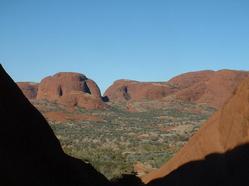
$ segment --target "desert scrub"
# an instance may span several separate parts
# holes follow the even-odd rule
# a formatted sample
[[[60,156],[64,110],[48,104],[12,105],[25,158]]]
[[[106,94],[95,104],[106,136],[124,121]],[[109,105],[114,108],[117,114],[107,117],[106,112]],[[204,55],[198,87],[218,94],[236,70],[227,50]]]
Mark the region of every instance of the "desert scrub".
[[[175,105],[171,105],[162,109],[132,113],[126,111],[118,106],[114,106],[109,110],[94,110],[90,111],[79,108],[75,112],[99,116],[104,119],[101,122],[93,121],[67,122],[58,124],[51,122],[50,125],[59,139],[65,152],[76,157],[89,162],[98,170],[110,179],[119,176],[132,173],[134,164],[139,161],[145,164],[148,164],[155,168],[159,167],[174,155],[174,154],[199,128],[202,122],[206,120],[211,115],[214,110],[208,107],[191,104],[181,103],[176,103]],[[191,111],[196,108],[202,108],[199,114]],[[181,131],[183,125],[192,130]]]

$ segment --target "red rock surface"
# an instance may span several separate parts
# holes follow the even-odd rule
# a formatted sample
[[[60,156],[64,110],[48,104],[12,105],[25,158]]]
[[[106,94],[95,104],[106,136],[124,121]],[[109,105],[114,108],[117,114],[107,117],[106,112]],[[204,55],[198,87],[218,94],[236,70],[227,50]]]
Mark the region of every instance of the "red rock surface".
[[[179,91],[174,95],[178,98],[188,101],[192,101],[198,103],[205,103],[212,107],[218,108],[222,107],[225,103],[232,95],[236,88],[245,78],[249,77],[249,73],[248,72],[229,70],[222,70],[218,71],[204,71],[188,73],[178,76],[170,80],[169,82],[179,87]]]
[[[115,82],[114,83],[114,84],[107,89],[104,95],[108,97],[110,101],[118,101],[116,102],[128,101],[133,100],[131,101],[146,100],[152,100],[161,99],[166,96],[175,92],[176,90],[172,87],[169,85],[165,83],[151,82],[142,82],[126,80],[119,80]]]
[[[143,180],[146,184],[150,181],[167,175],[174,170],[175,170],[185,163],[195,160],[200,160],[204,159],[206,155],[213,153],[222,153],[244,143],[249,142],[249,77],[243,81],[236,91],[233,92],[233,95],[229,101],[204,124],[201,128],[189,141],[176,155],[158,170],[154,171],[143,177]],[[222,71],[218,75],[223,77],[228,73],[232,72]]]
[[[87,109],[103,109],[107,108],[107,106],[101,99],[91,95],[90,94],[79,91],[71,91],[71,92],[65,95],[58,99],[56,99],[57,102],[64,105],[71,107],[77,106],[80,107]]]
[[[151,100],[161,100],[169,96],[173,96],[177,98],[185,101],[189,101],[197,103],[205,103],[211,107],[220,108],[231,96],[236,88],[241,82],[245,78],[249,77],[249,73],[248,72],[229,70],[222,70],[218,71],[203,71],[191,72],[179,75],[173,78],[167,82],[156,83],[150,82],[143,82],[124,80],[119,80],[113,83],[106,91],[104,95],[108,97],[111,102],[117,102]]]
[[[119,80],[114,82],[114,84],[107,89],[104,95],[107,96],[110,102],[118,102],[124,104],[128,111],[135,112],[142,110],[135,107],[132,103],[141,102],[154,100],[162,102],[168,100],[167,98],[180,99],[184,101],[190,101],[196,103],[205,103],[211,107],[220,108],[229,99],[239,83],[244,79],[249,76],[248,72],[228,70],[222,70],[220,71],[203,71],[191,72],[179,75],[166,82],[142,82],[127,80]],[[58,73],[53,76],[50,76],[43,79],[39,85],[26,82],[22,82],[18,83],[19,87],[22,89],[24,94],[30,99],[39,99],[37,100],[45,99],[52,102],[56,102],[68,106],[77,106],[89,109],[102,109],[108,106],[102,101],[100,89],[94,81],[79,73],[63,73]]]
[[[96,83],[85,76],[81,74],[77,73],[63,72],[65,73],[58,73],[53,76],[50,76],[43,79],[39,85],[37,96],[37,99],[44,99],[49,101],[56,102],[63,104],[67,106],[77,106],[82,107],[88,109],[102,109],[106,107],[102,100],[100,91]]]
[[[24,82],[17,82],[17,84],[24,94],[28,99],[35,99],[37,95],[38,87],[39,84],[38,83]]]

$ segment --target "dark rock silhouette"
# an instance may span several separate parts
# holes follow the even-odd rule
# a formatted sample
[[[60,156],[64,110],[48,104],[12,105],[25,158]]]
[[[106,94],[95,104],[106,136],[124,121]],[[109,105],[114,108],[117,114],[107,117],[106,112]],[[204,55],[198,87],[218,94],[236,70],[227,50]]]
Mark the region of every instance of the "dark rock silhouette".
[[[204,160],[192,161],[187,163],[183,165],[165,177],[154,180],[147,184],[149,186],[247,186],[249,183],[249,144],[244,144],[222,154],[211,154],[206,156]]]
[[[125,174],[123,175],[119,178],[114,179],[110,180],[116,185],[114,186],[144,186],[144,184],[141,179],[134,174]]]
[[[71,157],[65,154],[62,149],[59,142],[47,122],[35,107],[31,104],[11,78],[8,75],[0,64],[0,85],[1,89],[0,94],[0,142],[1,146],[0,153],[0,185],[3,186],[103,186],[110,185],[110,183],[103,175],[99,173],[89,164],[85,163],[82,161]]]

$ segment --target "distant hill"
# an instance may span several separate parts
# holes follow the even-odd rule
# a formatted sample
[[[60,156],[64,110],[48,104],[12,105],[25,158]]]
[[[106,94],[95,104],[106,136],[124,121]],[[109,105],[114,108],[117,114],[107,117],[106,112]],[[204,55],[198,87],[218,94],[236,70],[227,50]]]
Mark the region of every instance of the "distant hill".
[[[116,81],[108,88],[104,94],[112,102],[120,102],[124,104],[124,102],[131,102],[151,100],[157,100],[164,101],[165,98],[173,96],[175,100],[176,99],[198,103],[204,103],[212,107],[219,108],[224,105],[228,98],[230,98],[236,88],[241,81],[247,77],[249,77],[249,73],[244,71],[226,70],[222,70],[218,71],[201,71],[185,73],[175,77],[166,82],[142,82],[127,80],[120,80]]]
[[[114,82],[105,92],[102,98],[98,85],[94,81],[89,79],[84,75],[79,73],[61,72],[45,78],[39,83],[19,82],[17,83],[27,98],[35,100],[45,100],[71,107],[77,106],[87,109],[105,109],[109,107],[105,102],[122,104],[124,108],[126,108],[132,112],[142,110],[134,108],[134,103],[137,102],[140,104],[147,101],[157,101],[164,102],[169,100],[181,100],[189,102],[205,104],[211,107],[218,108],[222,107],[231,96],[240,82],[245,78],[249,77],[249,73],[245,71],[226,70],[214,71],[205,71],[191,72],[179,75],[166,82],[143,82],[128,80],[119,80]]]
[[[91,110],[98,110],[109,109],[119,107],[130,112],[140,112],[161,109],[180,101],[199,104],[205,104],[216,109],[222,107],[231,96],[240,82],[247,77],[249,77],[249,73],[245,71],[226,70],[214,71],[205,71],[191,72],[179,75],[166,82],[141,82],[129,80],[119,80],[114,82],[106,91],[102,97],[99,87],[94,81],[79,73],[65,72],[61,72],[51,76],[45,77],[40,83],[22,82],[17,82],[18,85],[26,96],[44,115],[48,120],[61,122],[64,121],[93,120],[98,121],[102,118],[77,114],[77,116],[73,113],[76,107]],[[51,107],[57,107],[57,109],[51,109]]]
[[[207,71],[188,72],[174,77],[168,81],[162,82],[143,82],[128,80],[117,80],[105,91],[104,95],[107,99],[104,101],[124,103],[129,102],[156,100],[164,101],[168,97],[173,97],[176,99],[198,103],[204,103],[211,107],[220,108],[231,96],[240,82],[245,78],[249,77],[249,73],[245,71],[226,70],[212,71],[205,70]],[[69,106],[77,106],[89,109],[101,109],[106,108],[106,104],[104,104],[98,85],[93,80],[89,79],[84,75],[79,73],[61,72],[52,76],[46,77],[39,83],[21,82],[17,82],[18,86],[22,89],[27,98],[32,99],[53,101]]]
[[[61,72],[51,76],[44,78],[41,82],[36,84],[32,83],[24,82],[17,82],[18,86],[22,89],[27,98],[31,99],[42,100],[46,100],[52,102],[56,102],[63,105],[70,107],[78,106],[83,108],[90,109],[103,109],[107,107],[102,100],[101,94],[99,88],[95,82],[82,74],[78,73],[66,72]]]

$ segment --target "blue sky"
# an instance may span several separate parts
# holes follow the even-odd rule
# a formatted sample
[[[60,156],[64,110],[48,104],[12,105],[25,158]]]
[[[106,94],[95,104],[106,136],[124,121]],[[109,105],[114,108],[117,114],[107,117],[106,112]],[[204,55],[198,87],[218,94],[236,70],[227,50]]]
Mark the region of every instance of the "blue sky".
[[[0,62],[16,81],[39,81],[44,77],[60,71],[74,71],[84,73],[90,78],[96,81],[103,91],[114,81],[118,79],[131,79],[147,81],[163,81],[183,72],[208,69],[230,69],[249,70],[249,0],[243,0],[21,0],[0,0]]]

